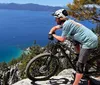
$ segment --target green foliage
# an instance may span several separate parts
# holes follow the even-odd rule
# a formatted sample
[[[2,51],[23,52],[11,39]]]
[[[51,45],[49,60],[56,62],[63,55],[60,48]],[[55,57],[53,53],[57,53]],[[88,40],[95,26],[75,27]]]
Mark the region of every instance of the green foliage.
[[[35,56],[43,52],[44,51],[40,48],[43,48],[38,45],[34,45],[36,46],[32,46],[28,49],[30,49],[29,53],[25,54],[24,52],[21,57],[16,60],[19,60],[21,64],[20,63],[19,67],[21,74],[21,78],[26,78],[25,70],[26,68],[27,63]]]
[[[1,64],[0,62],[0,70],[5,71],[8,69],[8,66],[6,62],[2,62]]]
[[[98,15],[97,10],[95,6],[91,8],[89,6],[88,8],[89,4],[93,5],[94,4],[100,5],[100,0],[74,0],[73,4],[69,4],[66,6],[68,6],[70,10],[68,11],[69,15],[70,15],[79,20],[86,20],[84,19],[91,20],[92,19],[96,21],[100,22],[99,18],[98,20],[99,14]],[[86,8],[84,5],[88,5],[87,6]]]
[[[18,62],[16,58],[15,60],[14,58],[7,64],[10,66],[16,64]]]

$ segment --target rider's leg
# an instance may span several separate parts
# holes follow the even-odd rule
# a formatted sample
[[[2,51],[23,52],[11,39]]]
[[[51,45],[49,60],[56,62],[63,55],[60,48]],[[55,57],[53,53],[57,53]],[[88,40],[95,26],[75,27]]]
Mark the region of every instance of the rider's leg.
[[[76,72],[75,80],[73,84],[74,85],[78,85],[79,83],[79,82],[83,76],[83,74],[77,73]]]
[[[74,85],[78,85],[80,81],[83,76],[83,73],[84,71],[83,72],[84,64],[86,64],[88,57],[89,53],[90,55],[90,50],[86,49],[81,49],[78,61],[76,65],[76,73],[75,80],[73,84]]]
[[[75,53],[76,57],[74,60],[75,61],[77,61],[79,57],[80,49],[80,45],[78,43],[76,46],[75,44],[75,49],[76,55]]]
[[[80,50],[80,44],[76,43],[75,45],[74,43],[74,49],[76,53],[74,54],[76,55],[74,60],[72,61],[76,63],[78,61]]]
[[[78,54],[79,56],[80,50],[80,44],[76,44],[78,45],[75,45],[75,50],[76,54]]]
[[[79,54],[80,52],[80,43],[77,41],[73,40],[74,47],[76,54],[80,55]]]
[[[74,85],[78,85],[79,82],[83,76],[83,70],[84,64],[83,64],[79,62],[77,62],[76,67],[76,73],[75,80],[73,84]]]

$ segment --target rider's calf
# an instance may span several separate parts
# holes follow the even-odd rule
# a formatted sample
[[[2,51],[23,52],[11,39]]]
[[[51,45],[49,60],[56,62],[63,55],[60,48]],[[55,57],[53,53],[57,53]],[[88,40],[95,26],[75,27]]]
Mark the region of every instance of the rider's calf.
[[[84,70],[84,64],[79,62],[77,62],[76,65],[76,72],[81,73],[85,72],[84,71],[83,68]]]

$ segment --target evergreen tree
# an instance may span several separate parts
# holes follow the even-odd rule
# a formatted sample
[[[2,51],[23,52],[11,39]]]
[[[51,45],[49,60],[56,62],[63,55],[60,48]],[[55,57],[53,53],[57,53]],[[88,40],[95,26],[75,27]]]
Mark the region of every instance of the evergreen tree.
[[[73,3],[74,4],[70,4],[66,5],[71,9],[68,11],[69,15],[70,15],[78,19],[84,20],[88,19],[86,20],[92,20],[92,19],[97,22],[100,22],[100,11],[99,13],[100,9],[97,9],[97,7],[95,7],[100,5],[100,0],[74,0]],[[92,7],[90,7],[91,4]]]

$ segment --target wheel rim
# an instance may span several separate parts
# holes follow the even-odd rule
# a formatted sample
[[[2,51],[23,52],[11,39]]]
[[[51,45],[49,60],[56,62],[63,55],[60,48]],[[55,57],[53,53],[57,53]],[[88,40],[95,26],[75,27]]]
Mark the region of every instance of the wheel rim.
[[[29,70],[28,72],[30,76],[34,79],[40,80],[39,79],[41,80],[47,78],[49,78],[52,74],[53,76],[53,74],[58,67],[57,65],[58,63],[57,59],[54,57],[53,56],[54,60],[53,58],[52,60],[48,66],[47,67],[44,63],[44,60],[45,62],[47,58],[51,56],[47,55],[48,56],[43,56],[38,58],[34,60],[34,62],[30,65]]]

